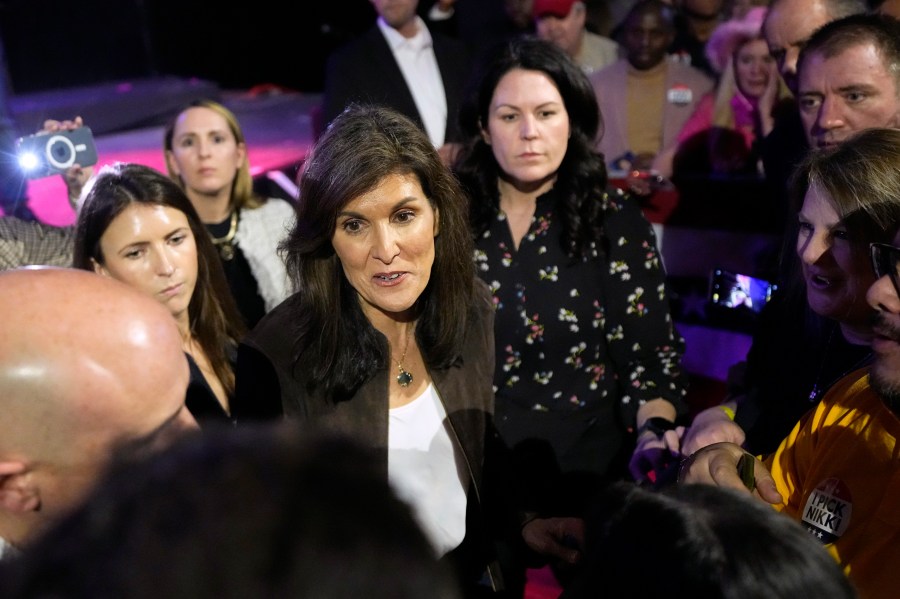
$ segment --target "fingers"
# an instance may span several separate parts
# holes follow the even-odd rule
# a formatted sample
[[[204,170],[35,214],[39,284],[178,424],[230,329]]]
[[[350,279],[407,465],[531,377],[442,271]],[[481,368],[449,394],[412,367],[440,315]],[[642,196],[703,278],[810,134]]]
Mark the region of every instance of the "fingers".
[[[665,431],[662,441],[667,449],[674,454],[680,454],[681,441],[681,437],[677,428],[673,430]]]
[[[755,463],[754,474],[756,481],[756,487],[754,494],[768,503],[775,504],[780,504],[784,502],[784,498],[778,490],[771,474],[762,462],[756,459]]]
[[[750,493],[740,477],[737,467],[738,461],[743,452],[736,456],[731,452],[720,452],[710,458],[709,465],[710,476],[714,484],[718,486],[727,487]]]
[[[742,481],[738,468],[740,458],[747,453],[740,446],[730,443],[716,443],[699,450],[684,462],[678,477],[680,483],[693,483],[710,484],[750,492]],[[754,495],[769,503],[783,503],[783,498],[779,492],[769,471],[761,461],[753,457],[755,485]]]
[[[52,119],[45,120],[43,125],[42,132],[54,132],[64,130],[70,130],[79,128],[83,126],[83,122],[82,117],[77,116],[73,119],[60,121]]]
[[[679,482],[709,484],[723,486],[733,486],[737,488],[742,488],[746,491],[736,469],[738,461],[744,452],[742,447],[726,442],[706,446],[695,452],[682,464],[678,478]]]

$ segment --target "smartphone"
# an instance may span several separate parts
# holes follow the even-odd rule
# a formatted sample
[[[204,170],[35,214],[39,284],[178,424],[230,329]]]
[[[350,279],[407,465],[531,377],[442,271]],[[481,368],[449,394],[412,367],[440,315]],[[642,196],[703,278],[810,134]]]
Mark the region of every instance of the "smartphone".
[[[746,453],[744,453],[738,461],[737,468],[738,473],[744,485],[748,490],[753,491],[755,488],[755,475],[754,471],[755,465],[755,459],[753,455]]]
[[[710,278],[709,299],[712,304],[725,308],[749,310],[756,313],[760,312],[765,304],[771,299],[773,292],[777,289],[777,285],[766,280],[717,268],[712,271]]]
[[[90,166],[97,163],[97,152],[92,131],[87,126],[71,130],[65,130],[49,133],[43,132],[20,138],[17,142],[17,158],[21,169],[28,178],[35,179],[62,173],[75,164]]]

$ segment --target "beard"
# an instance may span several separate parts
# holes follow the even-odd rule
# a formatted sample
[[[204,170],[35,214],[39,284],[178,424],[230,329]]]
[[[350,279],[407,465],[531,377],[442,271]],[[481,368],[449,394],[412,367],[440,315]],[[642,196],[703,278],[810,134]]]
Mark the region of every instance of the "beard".
[[[882,400],[896,415],[900,416],[900,371],[892,365],[888,356],[880,356],[876,354],[874,362],[870,368],[869,379],[870,386],[878,393]],[[873,327],[877,334],[887,337],[900,343],[900,328],[886,318],[880,311],[873,316]]]
[[[886,376],[874,365],[869,372],[869,381],[871,388],[877,392],[885,405],[896,415],[900,418],[900,381],[892,380],[892,377]]]

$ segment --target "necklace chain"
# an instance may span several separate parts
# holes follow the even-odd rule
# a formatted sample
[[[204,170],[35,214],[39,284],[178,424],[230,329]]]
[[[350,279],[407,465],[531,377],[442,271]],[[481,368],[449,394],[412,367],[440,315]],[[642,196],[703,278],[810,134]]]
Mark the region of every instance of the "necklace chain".
[[[814,403],[818,402],[821,395],[833,384],[851,372],[861,367],[871,360],[872,356],[871,352],[866,353],[865,355],[844,371],[836,378],[830,382],[820,387],[820,380],[824,372],[824,368],[830,351],[832,342],[835,332],[839,325],[834,325],[830,332],[825,344],[823,354],[819,366],[815,381],[808,397],[809,402]]]
[[[407,387],[413,380],[413,375],[403,367],[403,362],[405,361],[409,346],[412,329],[412,325],[407,330],[405,347],[401,356],[397,362],[398,368],[398,373],[396,380],[401,387]]]
[[[221,258],[226,261],[232,260],[234,256],[234,247],[232,243],[236,233],[238,224],[238,211],[234,210],[231,214],[229,232],[224,236],[219,238],[210,235],[213,244],[218,248]]]

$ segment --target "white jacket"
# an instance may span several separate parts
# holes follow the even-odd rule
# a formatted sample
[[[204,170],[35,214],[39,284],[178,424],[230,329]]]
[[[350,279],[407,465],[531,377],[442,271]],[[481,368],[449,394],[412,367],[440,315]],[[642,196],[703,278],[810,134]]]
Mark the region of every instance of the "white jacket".
[[[266,311],[270,310],[287,298],[292,292],[284,261],[277,251],[277,246],[287,235],[293,226],[295,219],[294,207],[288,202],[277,198],[271,198],[259,208],[241,210],[239,224],[234,238],[246,258],[265,304]]]

